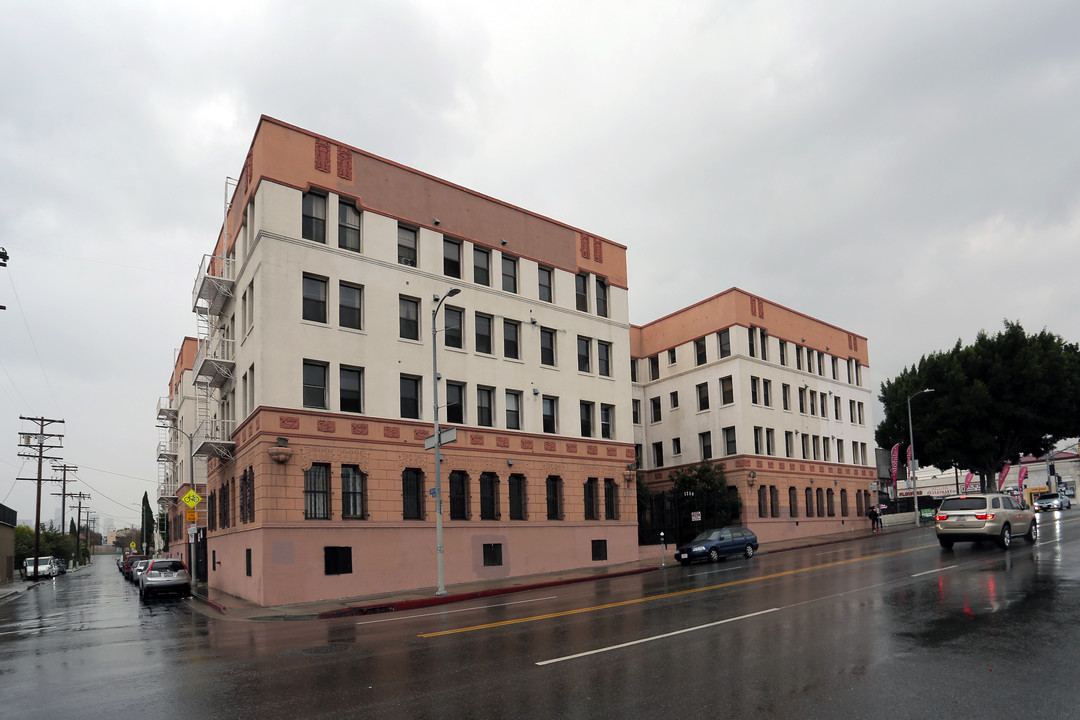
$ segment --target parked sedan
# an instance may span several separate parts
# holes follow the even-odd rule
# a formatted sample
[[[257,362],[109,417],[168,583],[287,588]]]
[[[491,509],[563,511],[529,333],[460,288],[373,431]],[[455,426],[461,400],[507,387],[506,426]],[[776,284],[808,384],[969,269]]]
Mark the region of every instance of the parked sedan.
[[[1067,495],[1054,492],[1048,492],[1038,496],[1033,503],[1033,507],[1036,512],[1069,509],[1071,508],[1071,502]]]
[[[703,531],[689,543],[679,547],[675,554],[675,559],[685,566],[696,560],[708,560],[714,562],[731,555],[742,555],[748,558],[753,557],[759,546],[758,539],[754,533],[744,527],[732,526]]]
[[[147,566],[151,561],[148,559],[143,559],[132,564],[129,576],[130,581],[137,586],[139,585],[139,578],[145,570]]]
[[[166,558],[148,561],[147,567],[142,573],[139,578],[140,597],[145,600],[150,596],[162,593],[177,593],[183,596],[191,595],[191,577],[182,560]]]

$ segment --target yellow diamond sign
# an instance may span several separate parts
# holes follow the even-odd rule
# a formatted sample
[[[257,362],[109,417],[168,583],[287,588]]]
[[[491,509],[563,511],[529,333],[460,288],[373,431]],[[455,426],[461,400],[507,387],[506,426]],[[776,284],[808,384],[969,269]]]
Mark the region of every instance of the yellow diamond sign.
[[[194,490],[190,490],[182,499],[183,502],[193,509],[195,509],[202,499]]]

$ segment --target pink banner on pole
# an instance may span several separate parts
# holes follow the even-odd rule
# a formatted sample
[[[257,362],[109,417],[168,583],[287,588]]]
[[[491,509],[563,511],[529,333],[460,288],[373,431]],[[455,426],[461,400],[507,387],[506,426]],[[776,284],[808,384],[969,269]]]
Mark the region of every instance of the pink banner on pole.
[[[973,477],[973,472],[968,472],[965,478],[964,490],[966,493],[970,487]]]
[[[1001,492],[1011,469],[1011,464],[1006,463],[1003,468],[999,477],[999,482],[998,491]]]
[[[912,467],[912,447],[909,445],[907,449],[907,453],[906,460],[907,464],[906,481],[906,487],[911,488],[911,482],[914,476],[914,471]]]
[[[893,446],[891,453],[891,476],[894,487],[896,483],[898,469],[899,451],[900,444],[898,443]]]
[[[1023,489],[1025,479],[1026,480],[1028,473],[1028,467],[1024,466],[1019,469],[1018,478],[1019,488],[1022,492]]]

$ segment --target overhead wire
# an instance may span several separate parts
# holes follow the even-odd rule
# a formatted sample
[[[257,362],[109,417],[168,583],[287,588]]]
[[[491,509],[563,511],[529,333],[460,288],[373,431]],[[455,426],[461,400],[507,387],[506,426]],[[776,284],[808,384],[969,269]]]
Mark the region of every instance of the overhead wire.
[[[7,274],[12,291],[15,297],[15,302],[27,332],[36,359],[46,385],[52,398],[54,405],[59,405],[58,401],[47,374],[31,330],[13,279],[14,273],[9,271]]]

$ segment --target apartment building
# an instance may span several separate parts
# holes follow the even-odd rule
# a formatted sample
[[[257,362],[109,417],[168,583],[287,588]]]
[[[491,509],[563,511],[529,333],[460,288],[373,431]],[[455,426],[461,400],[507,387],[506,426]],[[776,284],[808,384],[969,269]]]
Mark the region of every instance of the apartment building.
[[[624,246],[324,137],[263,116],[232,192],[221,233],[197,273],[192,300],[198,328],[198,350],[192,364],[193,455],[207,460],[206,541],[209,585],[260,604],[275,605],[436,586],[434,421],[455,432],[440,448],[446,584],[637,560],[634,431],[629,411],[631,353]]]
[[[742,521],[764,541],[845,531],[866,526],[865,515],[876,474],[866,338],[735,288],[648,324],[631,328],[633,394],[631,404],[637,456],[651,489],[670,489],[669,475],[676,469],[706,461],[718,463],[743,503]]]

